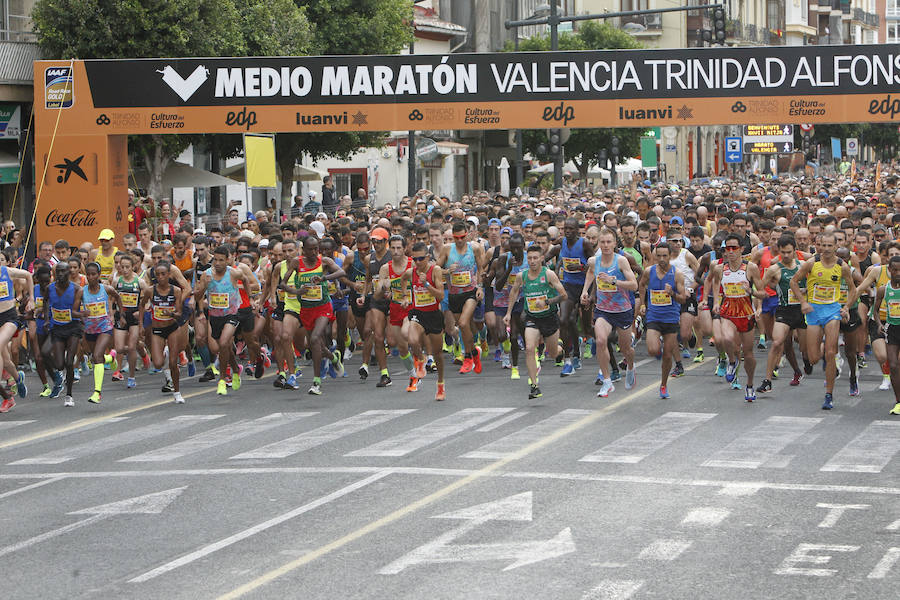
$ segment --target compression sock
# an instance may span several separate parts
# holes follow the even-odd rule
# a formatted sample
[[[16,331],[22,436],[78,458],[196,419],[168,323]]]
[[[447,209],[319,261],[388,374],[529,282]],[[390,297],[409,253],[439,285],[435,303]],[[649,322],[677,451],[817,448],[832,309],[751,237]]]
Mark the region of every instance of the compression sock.
[[[400,356],[401,361],[404,367],[408,370],[412,370],[414,365],[413,360],[409,352],[404,355]]]
[[[199,355],[203,365],[204,369],[209,367],[212,361],[208,346],[203,346],[198,348],[197,352]]]
[[[101,361],[101,363],[93,365],[93,369],[95,385],[95,391],[99,392],[102,390],[102,386],[104,375],[104,365]]]

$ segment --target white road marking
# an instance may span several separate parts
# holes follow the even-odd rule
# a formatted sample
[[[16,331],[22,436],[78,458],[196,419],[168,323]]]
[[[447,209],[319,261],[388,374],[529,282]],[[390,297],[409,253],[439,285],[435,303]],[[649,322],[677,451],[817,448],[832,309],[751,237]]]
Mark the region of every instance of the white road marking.
[[[9,463],[13,465],[44,464],[58,464],[119,447],[177,431],[194,425],[199,422],[203,422],[223,417],[225,415],[182,415],[165,421],[89,441],[82,444],[63,448],[43,454]]]
[[[900,422],[892,421],[874,421],[868,427],[833,456],[820,470],[834,472],[880,473],[900,449]]]
[[[612,580],[608,579],[602,581],[595,587],[587,592],[582,596],[581,600],[627,600],[645,584],[640,580]]]
[[[0,451],[9,451],[13,448],[18,449],[33,444],[43,442],[49,440],[54,440],[74,434],[92,430],[105,425],[116,423],[127,420],[130,417],[114,417],[104,420],[90,423],[75,429],[71,429],[55,432],[49,435],[32,439],[18,443],[14,447],[4,448],[0,449]]]
[[[596,411],[577,409],[566,409],[552,416],[463,455],[462,458],[488,459],[501,459],[509,456],[560,428],[569,425]]]
[[[37,488],[65,479],[65,477],[52,477],[23,487],[0,494],[0,499],[2,499]]]
[[[669,412],[664,414],[643,426],[579,460],[585,462],[602,462],[636,464],[691,431],[701,424],[715,417],[717,413],[701,413]]]
[[[779,575],[799,575],[821,577],[829,577],[837,573],[836,569],[798,567],[797,564],[809,563],[819,565],[827,564],[831,561],[832,555],[817,554],[816,552],[841,552],[846,553],[858,551],[861,546],[846,545],[812,544],[800,543],[795,549],[782,563],[780,567],[773,572]]]
[[[638,558],[646,560],[671,561],[675,559],[679,556],[692,545],[692,541],[688,540],[668,539],[657,539],[641,551]]]
[[[520,412],[515,412],[491,422],[475,431],[479,432],[490,432],[504,425],[528,414],[528,411],[518,411]]]
[[[208,431],[196,435],[177,443],[120,460],[119,462],[164,462],[173,460],[242,438],[257,434],[273,428],[288,424],[298,419],[311,416],[317,413],[307,412],[275,413],[253,420],[242,420]]]
[[[900,530],[900,519],[899,519],[888,525],[885,529],[891,531],[896,531]]]
[[[692,509],[681,522],[682,525],[710,526],[711,527],[719,525],[723,520],[729,516],[731,511],[729,509],[714,507],[699,507],[701,508]]]
[[[374,474],[273,518],[206,546],[129,580],[129,583],[141,583],[188,564],[291,519],[333,501],[383,478],[389,475],[389,471],[381,471]]]
[[[900,558],[900,547],[891,547],[888,550],[872,571],[868,574],[867,578],[874,579],[884,579]]]
[[[817,508],[825,508],[829,511],[817,527],[822,528],[833,528],[843,514],[848,510],[865,510],[871,507],[871,505],[865,504],[839,504],[817,503]]]
[[[400,410],[372,410],[340,420],[280,441],[231,457],[231,459],[267,459],[284,458],[356,433],[415,411],[415,409],[402,409]]]
[[[120,514],[160,514],[186,487],[181,487],[145,495],[68,513],[72,515],[88,514],[93,516],[62,527],[52,530],[10,546],[0,549],[0,557],[10,554],[64,534]]]
[[[468,408],[402,433],[362,449],[345,454],[348,457],[397,457],[406,455],[492,419],[501,414],[509,413],[514,408]]]
[[[787,446],[821,422],[821,418],[773,416],[768,418],[762,423],[730,443],[702,464],[707,467],[754,469],[758,468],[774,458]]]
[[[35,422],[34,420],[23,420],[21,421],[0,421],[0,431]]]

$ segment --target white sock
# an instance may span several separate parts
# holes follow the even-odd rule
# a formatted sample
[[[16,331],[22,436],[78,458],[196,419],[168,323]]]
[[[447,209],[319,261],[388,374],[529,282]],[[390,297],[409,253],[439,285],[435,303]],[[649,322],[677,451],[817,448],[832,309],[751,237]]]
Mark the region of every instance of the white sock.
[[[163,373],[168,383],[172,381],[171,375],[171,372],[169,368],[163,369]]]

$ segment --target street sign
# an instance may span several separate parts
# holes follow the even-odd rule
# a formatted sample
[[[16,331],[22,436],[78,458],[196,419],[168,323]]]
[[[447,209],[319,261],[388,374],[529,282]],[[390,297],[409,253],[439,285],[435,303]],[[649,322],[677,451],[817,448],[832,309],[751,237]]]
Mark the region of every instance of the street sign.
[[[725,143],[726,150],[725,157],[725,163],[742,163],[742,137],[725,137]]]
[[[846,152],[848,156],[857,156],[859,152],[858,143],[858,138],[846,138]]]
[[[807,132],[811,131],[813,128],[813,124],[800,124],[800,127],[802,131]]]
[[[745,125],[743,133],[744,137],[760,137],[783,136],[793,136],[793,125],[789,124],[783,125]]]
[[[789,153],[793,151],[793,142],[783,141],[771,142],[773,141],[762,141],[746,142],[742,145],[744,154],[768,154]]]
[[[425,162],[435,159],[439,154],[437,143],[433,140],[429,138],[419,138],[416,144],[416,155],[419,160]]]

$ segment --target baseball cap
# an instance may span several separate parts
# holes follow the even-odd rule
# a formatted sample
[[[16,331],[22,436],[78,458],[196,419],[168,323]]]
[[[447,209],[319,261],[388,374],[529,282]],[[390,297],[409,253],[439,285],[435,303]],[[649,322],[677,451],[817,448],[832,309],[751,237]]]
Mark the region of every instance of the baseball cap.
[[[267,248],[269,245],[269,240],[265,238],[258,243],[258,247],[261,248]]]
[[[522,227],[528,227],[533,225],[534,224],[534,220],[530,219],[525,219],[522,224]]]
[[[313,190],[309,190],[307,193],[308,197],[311,198],[315,198],[316,196],[316,192]]]
[[[821,207],[823,208],[819,208],[816,212],[816,216],[826,216],[830,214],[827,208]]]
[[[105,228],[100,233],[97,240],[103,241],[107,240],[111,240],[115,238],[115,234],[111,229]]]
[[[389,239],[389,234],[387,230],[381,227],[375,227],[370,234],[370,238],[374,239],[385,240]]]
[[[325,226],[319,221],[314,221],[310,224],[310,228],[316,233],[317,237],[322,238],[325,233]]]
[[[852,202],[856,202],[856,198],[855,197],[851,195],[848,195],[843,198],[844,202],[848,202],[848,201]]]
[[[500,233],[503,234],[507,234],[511,235],[513,232],[511,228],[509,227],[503,227]]]
[[[327,214],[324,212],[318,212],[315,217],[318,221],[318,219],[327,218]]]
[[[497,218],[491,218],[488,222],[489,227],[490,226],[501,226],[502,222]]]
[[[682,218],[678,216],[673,216],[670,220],[670,225],[675,225],[675,224],[679,225],[683,225],[684,223]]]
[[[477,227],[479,225],[479,221],[478,217],[474,216],[469,216],[466,220],[471,223]]]

